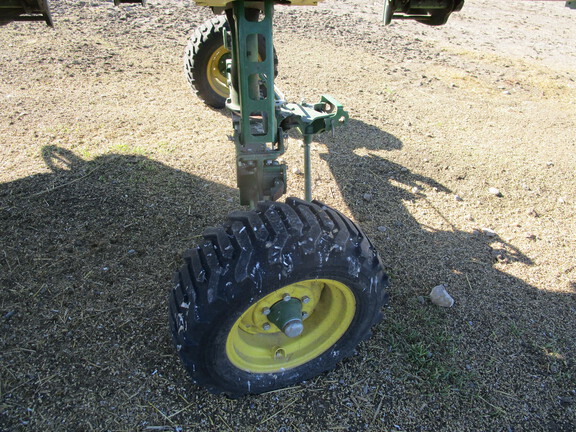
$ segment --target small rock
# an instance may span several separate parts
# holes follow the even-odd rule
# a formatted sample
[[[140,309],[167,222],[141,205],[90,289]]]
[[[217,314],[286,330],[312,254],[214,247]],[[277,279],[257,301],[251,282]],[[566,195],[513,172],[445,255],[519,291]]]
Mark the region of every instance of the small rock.
[[[363,199],[368,202],[372,200],[373,196],[371,193],[366,193],[363,195]]]
[[[487,228],[483,228],[482,230],[483,234],[489,237],[493,237],[497,236],[497,234],[494,230]]]
[[[465,216],[465,220],[469,221],[473,221],[475,220],[473,216],[469,214]]]
[[[129,251],[128,249],[128,254],[131,255],[132,255],[136,254],[136,250],[132,249],[130,249]]]
[[[488,191],[489,193],[498,197],[502,197],[503,196],[499,189],[494,187],[490,187]]]
[[[549,167],[555,166],[554,165],[554,163],[552,161],[549,161],[545,164]]]
[[[530,233],[525,233],[525,237],[530,240],[535,240],[536,238],[536,236],[534,234]]]
[[[507,95],[511,95],[511,92],[507,90],[506,90],[502,92],[502,94]]]
[[[417,300],[420,304],[424,305],[425,304],[425,300],[424,296],[417,296]]]
[[[460,202],[464,200],[458,195],[455,195],[454,197],[455,201],[456,201]]]
[[[558,203],[562,204],[566,202],[565,199],[566,198],[561,197],[559,198],[558,199]]]
[[[527,213],[528,215],[534,217],[538,217],[540,216],[536,211],[534,208],[532,208],[527,211]]]
[[[401,170],[401,172],[407,172],[408,170],[408,168],[404,167],[402,167]]]
[[[454,303],[454,300],[446,290],[444,285],[438,285],[431,290],[430,297],[431,301],[436,305],[442,307],[452,307]]]
[[[302,175],[303,173],[301,169],[297,168],[293,168],[292,170],[292,174],[293,173],[297,175]]]
[[[570,405],[574,403],[574,398],[572,397],[560,397],[559,400],[560,404],[565,406]]]
[[[505,251],[501,250],[493,250],[492,253],[493,258],[499,262],[503,264],[507,264],[510,263],[510,259],[506,255]]]
[[[383,226],[379,226],[377,227],[378,231],[382,232],[386,232],[387,231],[387,227]]]
[[[415,185],[412,189],[412,193],[416,194],[420,192],[420,189],[416,186]]]

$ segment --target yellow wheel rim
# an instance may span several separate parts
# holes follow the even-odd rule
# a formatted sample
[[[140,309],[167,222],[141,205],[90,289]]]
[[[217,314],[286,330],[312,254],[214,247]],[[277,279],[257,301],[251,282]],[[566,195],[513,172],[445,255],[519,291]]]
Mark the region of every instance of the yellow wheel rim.
[[[208,61],[207,68],[207,79],[210,86],[219,96],[226,98],[229,96],[229,91],[227,83],[226,70],[226,61],[230,56],[230,51],[223,46],[221,46],[213,52]]]
[[[254,373],[273,373],[293,368],[306,363],[321,355],[339,340],[349,327],[355,315],[356,303],[353,292],[344,284],[333,280],[319,279],[299,282],[280,289],[268,295],[249,307],[235,323],[228,335],[226,343],[226,353],[232,364],[243,370]],[[290,338],[269,321],[265,311],[283,299],[286,295],[301,299],[304,329],[300,337]]]

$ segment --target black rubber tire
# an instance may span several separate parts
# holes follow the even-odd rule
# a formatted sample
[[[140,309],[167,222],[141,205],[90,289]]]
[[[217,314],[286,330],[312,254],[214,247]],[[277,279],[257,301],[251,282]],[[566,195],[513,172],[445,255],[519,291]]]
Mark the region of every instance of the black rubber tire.
[[[249,393],[256,394],[292,385],[334,368],[339,361],[352,355],[358,343],[371,335],[371,327],[382,319],[381,309],[387,299],[387,278],[374,247],[358,226],[345,216],[317,201],[309,203],[296,198],[287,198],[286,203],[272,202],[261,202],[256,210],[232,212],[222,227],[206,229],[202,246],[187,251],[184,255],[185,264],[175,273],[174,284],[169,300],[169,322],[177,351],[193,382],[215,393],[224,393],[234,398]],[[326,350],[302,365],[269,373],[246,372],[232,364],[226,352],[226,340],[237,320],[250,306],[267,295],[294,283],[311,279],[330,279],[346,285],[353,293],[356,303],[352,321],[340,338]]]
[[[195,30],[190,38],[185,51],[184,60],[186,77],[193,90],[200,99],[213,108],[220,109],[225,107],[226,99],[213,88],[210,83],[207,76],[207,69],[208,63],[213,54],[223,46],[223,29],[230,29],[225,15],[220,15],[212,18],[206,21]],[[278,59],[274,49],[274,75],[277,76],[278,72]],[[265,46],[261,42],[259,48],[261,57],[265,57]]]

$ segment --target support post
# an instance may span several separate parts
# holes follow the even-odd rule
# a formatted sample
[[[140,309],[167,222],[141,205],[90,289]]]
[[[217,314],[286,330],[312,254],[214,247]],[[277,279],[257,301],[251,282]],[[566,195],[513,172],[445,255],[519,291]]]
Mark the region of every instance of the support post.
[[[274,55],[272,38],[273,0],[266,0],[262,2],[254,2],[234,1],[231,9],[227,12],[231,30],[232,63],[230,73],[230,97],[226,105],[233,111],[234,130],[237,158],[237,179],[240,192],[240,200],[242,204],[255,206],[258,201],[278,199],[286,190],[286,173],[285,166],[277,162],[278,157],[284,153],[284,132],[279,129],[276,113],[276,107],[274,87]]]
[[[311,203],[312,199],[312,184],[311,163],[310,148],[312,141],[313,135],[309,134],[304,134],[304,166],[305,188],[305,200]]]

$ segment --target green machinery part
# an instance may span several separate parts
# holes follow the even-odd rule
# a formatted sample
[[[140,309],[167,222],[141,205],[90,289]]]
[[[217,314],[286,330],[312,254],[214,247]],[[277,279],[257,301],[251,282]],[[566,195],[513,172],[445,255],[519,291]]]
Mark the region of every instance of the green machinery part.
[[[6,24],[13,21],[45,21],[47,25],[52,27],[53,23],[48,0],[0,0],[0,25]]]
[[[311,202],[310,144],[314,135],[347,123],[348,116],[339,101],[325,94],[317,104],[302,104],[288,103],[274,91],[274,57],[272,35],[274,0],[259,2],[234,1],[226,11],[230,32],[225,39],[225,44],[233,54],[228,68],[230,96],[227,101],[227,106],[233,113],[234,140],[236,145],[237,177],[241,204],[255,206],[257,202],[265,200],[276,200],[286,192],[286,166],[276,161],[285,151],[284,141],[288,130],[295,128],[304,135],[305,183],[305,199]],[[298,4],[317,4],[309,1]]]
[[[48,26],[53,27],[53,22],[51,14],[49,0],[0,0],[0,26],[15,21],[45,21]],[[147,1],[148,0],[114,0],[115,7],[123,3],[137,3],[145,6]]]
[[[408,19],[415,20],[424,24],[436,26],[445,24],[452,12],[460,11],[464,4],[464,0],[384,0],[384,24],[389,25],[393,19]]]

